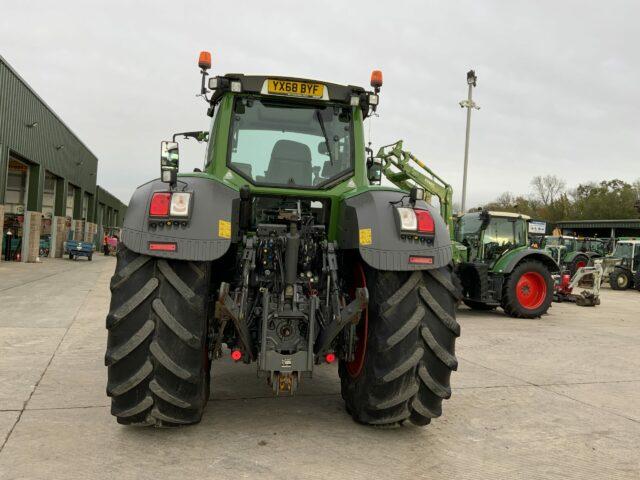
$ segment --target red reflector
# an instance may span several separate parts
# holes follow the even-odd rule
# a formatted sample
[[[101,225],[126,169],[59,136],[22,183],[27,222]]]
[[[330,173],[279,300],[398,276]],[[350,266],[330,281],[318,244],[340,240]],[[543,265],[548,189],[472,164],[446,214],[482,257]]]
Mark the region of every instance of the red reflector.
[[[325,355],[325,359],[327,363],[332,363],[335,361],[336,357],[334,353],[328,353]]]
[[[237,361],[239,361],[242,357],[242,352],[239,350],[234,350],[231,352],[231,356],[232,360]]]
[[[177,249],[177,244],[175,243],[166,243],[150,242],[149,245],[149,250],[154,251],[176,251]]]
[[[149,211],[150,216],[168,216],[170,208],[171,197],[171,193],[165,192],[155,192],[152,197],[150,206]]]
[[[423,233],[433,233],[435,229],[434,221],[429,211],[416,209],[414,210],[417,220],[417,228],[418,232]]]
[[[410,256],[409,259],[409,263],[414,264],[426,264],[430,265],[433,264],[433,257],[421,256]]]

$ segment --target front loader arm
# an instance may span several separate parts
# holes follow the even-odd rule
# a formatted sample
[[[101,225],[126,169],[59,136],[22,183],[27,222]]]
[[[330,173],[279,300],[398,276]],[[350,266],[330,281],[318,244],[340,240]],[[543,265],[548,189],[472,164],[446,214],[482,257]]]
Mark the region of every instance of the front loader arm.
[[[401,140],[395,143],[381,147],[376,155],[381,161],[383,175],[395,185],[404,190],[409,191],[412,187],[417,186],[425,189],[426,196],[425,200],[429,202],[432,195],[438,197],[440,204],[440,212],[448,227],[452,240],[454,234],[453,211],[453,188],[410,152],[403,149],[403,141]],[[410,162],[420,167],[423,171],[413,166]]]

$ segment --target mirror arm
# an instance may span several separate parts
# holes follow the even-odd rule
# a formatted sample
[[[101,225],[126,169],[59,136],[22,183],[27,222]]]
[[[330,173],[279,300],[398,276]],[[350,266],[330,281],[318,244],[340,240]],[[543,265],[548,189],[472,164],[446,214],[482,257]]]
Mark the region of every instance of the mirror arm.
[[[188,132],[180,132],[173,134],[172,141],[176,143],[176,137],[181,136],[185,139],[192,138],[196,139],[199,142],[204,141],[208,141],[208,132],[204,131],[190,131]]]

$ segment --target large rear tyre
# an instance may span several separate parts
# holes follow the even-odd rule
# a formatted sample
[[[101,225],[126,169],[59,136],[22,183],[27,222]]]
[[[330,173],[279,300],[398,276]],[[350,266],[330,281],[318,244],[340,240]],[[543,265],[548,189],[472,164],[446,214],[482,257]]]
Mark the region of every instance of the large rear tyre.
[[[111,280],[112,298],[106,324],[109,331],[105,363],[108,367],[107,395],[111,396],[111,412],[121,424],[152,426],[172,426],[199,423],[209,396],[209,363],[207,341],[209,304],[210,264],[204,263],[160,259],[134,253],[122,245],[117,254],[116,271]]]
[[[630,287],[632,283],[632,279],[630,273],[623,269],[618,268],[613,271],[610,275],[609,279],[610,287],[614,290],[626,290]]]
[[[549,270],[543,263],[533,260],[529,260],[519,264],[505,280],[503,287],[501,306],[509,316],[517,318],[539,318],[548,311],[553,300],[554,288],[553,279]]]
[[[450,397],[450,372],[457,369],[458,362],[455,356],[455,339],[460,335],[460,327],[456,320],[456,304],[462,295],[450,267],[426,271],[404,272],[378,271],[362,266],[362,281],[369,290],[370,300],[358,326],[359,335],[355,358],[352,362],[340,361],[339,370],[343,397],[348,411],[357,422],[374,425],[394,425],[408,420],[417,425],[425,425],[442,413],[442,400]]]

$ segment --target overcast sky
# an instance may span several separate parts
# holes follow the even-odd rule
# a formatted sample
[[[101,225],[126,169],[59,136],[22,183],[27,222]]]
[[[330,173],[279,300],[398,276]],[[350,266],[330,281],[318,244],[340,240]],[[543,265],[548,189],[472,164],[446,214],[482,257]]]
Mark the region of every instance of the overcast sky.
[[[466,95],[466,71],[474,67],[479,79],[473,97],[482,109],[473,113],[468,191],[470,207],[492,199],[504,191],[528,193],[531,176],[550,173],[563,177],[571,187],[583,181],[619,178],[630,182],[640,177],[640,54],[637,49],[640,2],[634,1],[393,1],[263,1],[259,2],[167,1],[17,1],[1,0],[0,52],[99,158],[98,183],[127,202],[135,187],[159,173],[159,142],[177,131],[208,129],[205,101],[195,96],[199,88],[198,51],[211,50],[214,74],[233,72],[290,75],[368,87],[370,70],[382,69],[384,77],[380,109],[371,127],[374,146],[405,138],[405,146],[455,186],[456,201],[460,199],[464,146],[465,112],[457,105]],[[181,171],[189,171],[203,163],[204,147],[191,140],[181,142]]]

